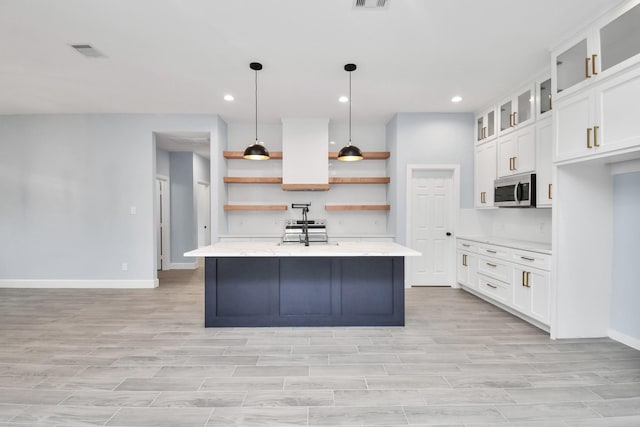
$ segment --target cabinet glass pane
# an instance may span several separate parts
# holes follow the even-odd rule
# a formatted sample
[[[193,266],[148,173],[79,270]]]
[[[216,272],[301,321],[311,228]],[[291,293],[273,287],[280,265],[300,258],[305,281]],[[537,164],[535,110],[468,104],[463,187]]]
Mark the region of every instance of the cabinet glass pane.
[[[511,121],[512,105],[511,100],[500,107],[500,130],[503,131],[511,127]]]
[[[547,112],[551,110],[552,106],[551,81],[551,79],[548,79],[540,84],[540,89],[539,94],[540,92],[539,109],[540,107],[539,113],[542,114]]]
[[[495,133],[495,111],[493,110],[488,113],[487,134],[486,136],[489,137],[493,136]]]
[[[620,63],[640,53],[640,3],[602,28],[600,31],[601,55],[601,67],[603,71]]]
[[[560,92],[586,79],[585,60],[588,56],[587,49],[587,39],[582,40],[582,41],[558,56],[556,61],[557,67],[557,91]]]
[[[518,96],[518,108],[515,123],[521,123],[531,119],[533,110],[532,105],[534,101],[534,98],[531,93],[531,89]]]
[[[477,121],[477,140],[479,141],[483,139],[483,117],[479,117]]]

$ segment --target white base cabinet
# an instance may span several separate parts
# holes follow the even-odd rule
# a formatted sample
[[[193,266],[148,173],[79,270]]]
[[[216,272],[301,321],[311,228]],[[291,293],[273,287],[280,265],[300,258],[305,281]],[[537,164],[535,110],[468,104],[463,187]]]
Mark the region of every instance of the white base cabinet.
[[[548,330],[550,322],[550,254],[514,247],[510,247],[464,239],[457,239],[458,266],[457,271],[457,281],[465,289],[482,296],[488,301],[493,302],[539,327]]]

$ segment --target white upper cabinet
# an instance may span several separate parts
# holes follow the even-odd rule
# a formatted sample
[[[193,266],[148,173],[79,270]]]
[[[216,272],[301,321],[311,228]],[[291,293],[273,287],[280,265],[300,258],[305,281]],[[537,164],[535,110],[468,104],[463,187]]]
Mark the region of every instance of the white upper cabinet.
[[[498,139],[497,159],[498,176],[503,177],[522,173],[535,172],[536,166],[536,153],[535,126],[524,128]]]
[[[535,117],[535,91],[533,86],[530,85],[517,92],[515,96],[511,97],[500,103],[498,108],[499,130],[500,134],[504,134],[526,125],[532,123]]]
[[[555,128],[554,141],[554,163],[578,160],[584,158],[600,157],[640,150],[640,123],[635,105],[640,96],[640,65],[635,68],[603,81],[599,84],[558,101],[553,111]]]
[[[552,207],[553,190],[552,186],[553,180],[552,153],[553,129],[553,123],[551,117],[549,117],[536,123],[536,207]]]
[[[546,117],[551,116],[552,104],[552,88],[551,77],[543,80],[536,83],[536,112],[538,120]]]
[[[475,194],[474,199],[476,208],[493,208],[494,194],[494,182],[496,178],[496,140],[475,146],[475,177],[474,181],[475,187]]]
[[[497,136],[497,115],[496,108],[492,108],[479,115],[476,119],[476,128],[475,132],[476,138],[476,143],[488,142],[489,141]]]
[[[552,54],[552,74],[554,78],[555,88],[553,93],[561,97],[572,93],[576,91],[615,73],[640,62],[640,0],[633,0],[605,16],[592,27],[590,31],[575,38],[555,49]]]

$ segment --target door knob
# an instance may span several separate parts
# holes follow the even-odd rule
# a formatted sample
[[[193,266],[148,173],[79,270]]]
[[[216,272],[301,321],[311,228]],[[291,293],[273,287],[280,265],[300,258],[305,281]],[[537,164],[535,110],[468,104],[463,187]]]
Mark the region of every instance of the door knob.
[[[446,232],[446,236],[451,236],[451,232]]]

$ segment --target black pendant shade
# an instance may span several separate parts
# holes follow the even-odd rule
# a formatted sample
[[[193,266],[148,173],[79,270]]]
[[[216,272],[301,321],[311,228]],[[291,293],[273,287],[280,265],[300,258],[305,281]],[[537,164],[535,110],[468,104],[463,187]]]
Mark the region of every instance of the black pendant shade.
[[[337,159],[341,161],[358,161],[363,159],[361,150],[357,147],[351,144],[351,72],[357,69],[356,64],[346,64],[344,67],[345,71],[349,72],[349,140],[348,145],[344,147],[340,150],[338,154]]]
[[[268,160],[270,157],[268,150],[261,144],[257,141],[252,145],[251,145],[245,149],[243,157],[250,160]]]
[[[258,93],[257,76],[257,72],[263,68],[262,64],[255,62],[250,63],[250,67],[255,73],[255,143],[246,148],[243,155],[244,159],[253,160],[268,160],[270,157],[269,153],[265,146],[260,143],[258,139],[257,131],[258,115]]]
[[[357,147],[349,144],[341,149],[338,154],[337,159],[343,161],[358,161],[363,159],[361,150]]]

